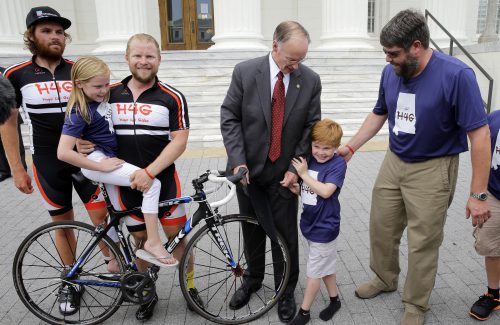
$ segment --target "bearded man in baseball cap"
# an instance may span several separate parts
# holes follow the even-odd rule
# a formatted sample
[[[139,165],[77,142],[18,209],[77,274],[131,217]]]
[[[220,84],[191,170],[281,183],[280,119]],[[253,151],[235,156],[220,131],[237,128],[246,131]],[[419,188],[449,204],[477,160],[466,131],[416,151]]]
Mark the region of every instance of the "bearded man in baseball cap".
[[[13,65],[5,70],[4,75],[12,84],[15,90],[15,105],[9,118],[0,128],[1,136],[13,176],[15,185],[22,193],[29,194],[33,192],[32,179],[21,164],[17,123],[18,110],[22,109],[23,117],[29,126],[34,176],[39,190],[52,221],[74,220],[72,201],[73,188],[76,190],[94,224],[103,223],[106,217],[106,209],[96,185],[87,180],[78,183],[71,176],[79,172],[79,168],[70,165],[57,159],[57,149],[64,119],[67,103],[72,89],[71,74],[73,62],[63,58],[66,43],[71,37],[65,32],[71,25],[71,21],[61,16],[55,9],[45,6],[31,8],[26,18],[26,30],[24,34],[24,42],[26,47],[33,55],[31,59]],[[65,317],[76,313],[82,308],[81,304],[84,286],[63,281],[57,291],[57,295],[50,297],[56,299],[54,312]],[[63,275],[74,262],[72,250],[76,239],[73,232],[63,236],[59,236],[55,243],[58,252]],[[103,249],[102,253],[109,261],[107,268],[108,272],[115,272],[119,270],[115,259],[111,259],[109,252]]]

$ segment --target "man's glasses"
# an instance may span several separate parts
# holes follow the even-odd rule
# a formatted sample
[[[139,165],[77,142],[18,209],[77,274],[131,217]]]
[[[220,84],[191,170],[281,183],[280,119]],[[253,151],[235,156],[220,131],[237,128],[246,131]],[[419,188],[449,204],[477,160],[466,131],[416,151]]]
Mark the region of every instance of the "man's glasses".
[[[303,58],[296,60],[298,59],[291,59],[287,57],[285,57],[286,63],[285,65],[293,65],[303,63],[307,58],[308,57],[303,57]]]
[[[384,52],[386,56],[388,56],[393,59],[398,57],[401,53],[401,51],[400,50],[396,51],[388,51],[384,49],[383,48],[383,52]]]

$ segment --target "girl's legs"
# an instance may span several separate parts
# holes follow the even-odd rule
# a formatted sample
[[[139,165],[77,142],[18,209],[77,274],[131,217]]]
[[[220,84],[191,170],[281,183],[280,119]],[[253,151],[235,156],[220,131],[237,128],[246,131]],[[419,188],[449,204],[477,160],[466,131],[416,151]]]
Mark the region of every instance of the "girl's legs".
[[[143,193],[142,211],[144,216],[148,238],[144,244],[144,249],[159,259],[161,263],[170,264],[175,264],[176,260],[171,257],[161,243],[158,231],[158,206],[161,184],[158,179],[154,179],[149,191]],[[110,172],[104,172],[82,169],[82,173],[88,178],[92,180],[104,183],[107,185],[130,186],[130,176],[141,168],[125,162],[120,168]],[[100,161],[106,157],[101,151],[93,151],[87,158],[96,161]]]
[[[159,195],[161,187],[161,183],[158,179],[154,179],[153,183],[147,192],[143,192],[143,201],[142,210],[146,226],[147,235],[147,239],[144,245],[145,250],[156,257],[161,263],[168,264],[176,264],[178,261],[169,254],[163,245],[159,234],[158,225],[158,209]]]
[[[144,245],[144,249],[148,252],[156,257],[161,263],[168,264],[176,264],[177,260],[169,254],[163,245],[159,234],[158,227],[158,213],[147,213],[143,212],[146,226],[147,235],[147,239]]]

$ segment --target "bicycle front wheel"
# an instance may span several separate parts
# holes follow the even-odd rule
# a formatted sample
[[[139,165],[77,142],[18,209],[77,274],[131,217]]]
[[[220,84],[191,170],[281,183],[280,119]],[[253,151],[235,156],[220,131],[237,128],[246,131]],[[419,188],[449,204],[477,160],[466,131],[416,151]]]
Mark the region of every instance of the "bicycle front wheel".
[[[64,221],[50,223],[36,229],[24,239],[16,253],[13,264],[13,276],[15,288],[22,302],[35,316],[51,324],[98,324],[111,316],[120,306],[123,299],[120,287],[120,277],[125,271],[125,262],[119,249],[109,237],[104,236],[94,248],[90,249],[92,243],[96,241],[94,227],[84,223],[75,221]],[[79,308],[70,315],[65,308],[61,311],[61,303],[67,298],[68,287],[79,288]],[[120,273],[108,273],[103,254],[105,251],[112,254],[118,261]],[[67,271],[79,260],[83,262],[73,277],[67,278]]]
[[[260,237],[255,234],[262,229],[255,218],[237,215],[228,215],[220,218],[216,223],[216,234],[206,225],[196,232],[189,241],[181,260],[179,276],[182,293],[192,308],[203,317],[211,321],[223,324],[239,324],[248,322],[259,318],[273,307],[284,292],[290,272],[289,253],[282,236],[277,234],[278,242],[272,245],[270,239],[267,235]],[[242,308],[235,310],[228,306],[232,296],[243,282],[249,264],[252,264],[252,276],[257,276],[262,282],[261,288],[252,295],[249,303]],[[245,237],[259,253],[255,254],[251,258],[244,253],[245,240],[243,234],[245,228]],[[202,302],[197,299],[189,285],[190,281],[194,285]],[[235,265],[231,266],[226,255],[231,255]],[[255,260],[259,260],[260,269],[256,268]],[[226,247],[226,251],[221,250],[221,241]]]

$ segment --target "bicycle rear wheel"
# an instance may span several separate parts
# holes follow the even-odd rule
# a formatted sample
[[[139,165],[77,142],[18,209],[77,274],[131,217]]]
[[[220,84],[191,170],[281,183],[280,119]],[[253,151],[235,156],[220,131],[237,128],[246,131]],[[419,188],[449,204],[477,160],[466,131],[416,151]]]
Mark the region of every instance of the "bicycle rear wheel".
[[[96,239],[93,227],[85,223],[74,221],[63,221],[50,223],[36,229],[24,239],[16,253],[13,264],[13,276],[15,289],[24,305],[37,317],[51,324],[98,324],[111,316],[120,306],[123,299],[119,281],[125,270],[124,258],[116,244],[109,237],[104,236],[92,250],[87,250]],[[59,305],[64,286],[83,287],[79,308],[73,315],[63,315],[60,311]],[[101,249],[106,249],[116,257],[120,268],[120,273],[108,273]],[[70,278],[66,277],[68,270],[84,253],[89,253],[74,276]],[[68,254],[63,258],[61,253],[65,247]],[[56,247],[57,239],[59,249]]]
[[[270,239],[267,235],[258,243],[252,233],[259,225],[256,219],[249,217],[237,215],[229,215],[221,217],[217,225],[217,230],[221,237],[216,239],[206,224],[198,230],[189,241],[181,260],[179,276],[181,289],[185,298],[193,309],[202,316],[211,321],[223,324],[239,324],[248,322],[256,319],[263,315],[273,307],[284,292],[290,272],[289,253],[282,236],[277,234],[278,242],[274,249],[274,260],[272,252]],[[264,263],[262,287],[253,294],[248,304],[241,309],[235,310],[229,308],[229,302],[232,296],[243,282],[243,276],[249,262],[244,253],[244,240],[242,230],[243,224],[250,228],[248,238],[252,238],[252,245],[262,248]],[[194,260],[193,280],[199,295],[203,301],[203,306],[190,295],[188,287],[188,274],[193,268],[189,260]],[[236,269],[230,266],[224,253],[220,249],[218,244],[222,239],[225,243],[227,250],[237,264]]]

